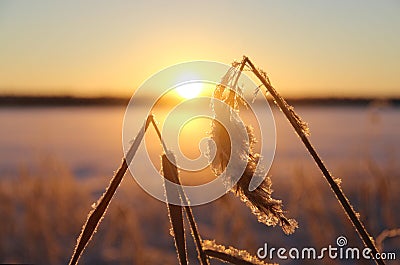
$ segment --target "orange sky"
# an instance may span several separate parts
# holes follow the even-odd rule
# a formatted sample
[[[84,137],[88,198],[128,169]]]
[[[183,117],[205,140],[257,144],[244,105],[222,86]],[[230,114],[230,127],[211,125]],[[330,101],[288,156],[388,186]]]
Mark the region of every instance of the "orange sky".
[[[73,1],[64,2],[54,1],[17,1],[0,1],[0,94],[52,94],[129,96],[147,78],[161,69],[179,62],[194,60],[209,60],[229,63],[245,54],[268,73],[274,86],[286,96],[400,96],[400,1],[290,1],[248,1],[186,2],[176,1],[161,2],[153,1],[83,2]]]

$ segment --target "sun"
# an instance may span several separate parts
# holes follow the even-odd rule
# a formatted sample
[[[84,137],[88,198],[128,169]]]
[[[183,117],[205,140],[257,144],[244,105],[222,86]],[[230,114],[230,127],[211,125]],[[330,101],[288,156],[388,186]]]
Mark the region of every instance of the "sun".
[[[190,99],[195,97],[199,95],[203,87],[202,83],[200,82],[193,82],[191,83],[186,83],[177,87],[176,90],[179,95],[180,96],[186,99]]]

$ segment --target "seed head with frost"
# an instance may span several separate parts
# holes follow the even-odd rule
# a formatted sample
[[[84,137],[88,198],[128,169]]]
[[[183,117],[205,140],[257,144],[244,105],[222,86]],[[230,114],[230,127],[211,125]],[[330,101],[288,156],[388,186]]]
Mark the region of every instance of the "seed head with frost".
[[[215,116],[212,124],[211,139],[214,141],[215,147],[209,146],[216,153],[210,165],[215,175],[223,177],[224,181],[227,185],[237,181],[231,190],[250,208],[253,214],[257,217],[258,221],[270,226],[280,225],[286,234],[291,234],[299,226],[295,220],[286,218],[282,206],[282,201],[272,198],[271,180],[264,170],[257,166],[260,156],[254,149],[256,141],[253,129],[250,125],[244,125],[245,130],[240,129],[243,125],[239,118],[239,109],[242,107],[247,107],[246,103],[243,99],[242,90],[237,85],[238,75],[240,75],[239,64],[235,63],[223,77],[221,83],[217,85],[214,91],[212,105]],[[249,191],[250,182],[253,177],[265,179],[256,189]],[[239,170],[240,165],[244,165],[245,169],[239,179],[234,178],[235,170]],[[226,104],[215,104],[217,100]],[[234,166],[228,168],[228,164]]]

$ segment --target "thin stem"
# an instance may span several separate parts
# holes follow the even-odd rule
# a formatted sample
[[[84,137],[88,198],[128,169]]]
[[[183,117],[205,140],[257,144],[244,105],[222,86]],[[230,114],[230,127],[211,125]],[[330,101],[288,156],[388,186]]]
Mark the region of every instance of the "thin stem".
[[[123,160],[121,165],[112,179],[110,183],[105,192],[99,200],[95,209],[91,211],[79,237],[78,237],[76,246],[73,254],[69,263],[71,265],[75,265],[78,261],[85,248],[95,232],[110,203],[111,199],[112,199],[128,168],[128,167],[137,151],[150,122],[154,118],[150,115],[142,127],[135,139],[126,156]]]
[[[202,241],[200,235],[198,231],[197,225],[193,215],[191,207],[189,206],[189,202],[184,191],[180,182],[179,178],[177,178],[173,181],[178,185],[178,190],[183,204],[185,205],[184,208],[192,231],[192,235],[194,239],[199,256],[201,264],[204,265],[208,265],[209,263],[208,259],[204,251],[203,252]],[[155,129],[159,139],[162,144],[165,153],[167,154],[169,151],[163,139],[159,129],[153,117],[151,121]]]
[[[246,57],[245,61],[246,61],[254,73],[267,89],[274,99],[289,121],[299,137],[323,174],[329,185],[336,196],[348,217],[354,226],[360,237],[365,245],[370,248],[374,256],[379,253],[373,241],[359,217],[354,210],[346,196],[327,169],[323,162],[309,140],[307,136],[297,122],[297,121],[292,112],[287,108],[287,104],[284,100],[257,69],[251,61]],[[384,260],[374,259],[377,264],[385,264]]]
[[[194,238],[196,246],[201,262],[201,264],[206,265],[210,264],[209,263],[207,256],[203,249],[202,244],[202,240],[198,231],[197,225],[194,218],[191,207],[189,206],[185,206],[184,208],[190,224],[192,232],[192,234]]]
[[[208,256],[218,259],[222,261],[232,263],[230,264],[243,265],[254,265],[254,263],[250,262],[223,252],[215,250],[212,250],[206,249],[205,252]]]
[[[178,189],[175,185],[169,186],[166,184],[167,180],[172,182],[177,183],[178,179],[178,171],[176,166],[175,159],[171,160],[167,156],[167,154],[162,154],[162,170],[164,177],[164,183],[166,199],[166,203],[169,214],[169,218],[173,231],[173,236],[178,256],[179,264],[182,265],[187,265],[188,263],[187,259],[186,242],[184,224],[183,214],[183,210],[182,206],[169,203],[170,199],[173,198],[172,200],[180,198],[180,194]]]
[[[235,81],[234,82],[232,88],[236,90],[236,87],[240,76],[242,72],[245,65],[246,65],[246,61],[248,60],[247,57],[244,56],[240,65],[240,67],[237,74],[236,75]]]
[[[154,129],[155,129],[159,139],[162,145],[164,152],[167,153],[168,151],[167,147],[161,135],[161,133],[157,125],[153,116],[151,116],[151,122],[153,125]]]

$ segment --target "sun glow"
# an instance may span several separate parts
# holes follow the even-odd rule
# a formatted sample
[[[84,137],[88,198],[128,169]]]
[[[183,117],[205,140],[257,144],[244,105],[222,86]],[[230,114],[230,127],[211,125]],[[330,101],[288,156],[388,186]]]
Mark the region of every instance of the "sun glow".
[[[199,95],[203,87],[203,84],[200,82],[195,82],[191,83],[186,83],[176,88],[177,93],[182,97],[186,99],[190,99],[195,97]]]

